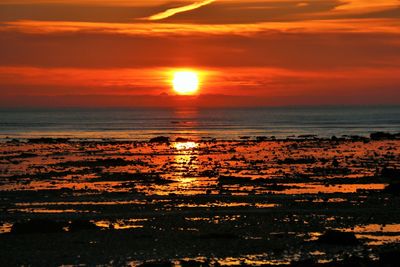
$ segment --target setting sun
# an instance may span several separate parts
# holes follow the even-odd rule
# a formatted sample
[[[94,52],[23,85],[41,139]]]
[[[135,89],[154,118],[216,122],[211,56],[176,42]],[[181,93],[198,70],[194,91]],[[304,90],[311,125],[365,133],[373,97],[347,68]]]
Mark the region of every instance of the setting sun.
[[[191,95],[198,91],[199,85],[199,80],[198,75],[196,72],[190,71],[176,71],[178,72],[174,72],[172,82],[174,91],[179,94],[182,95]]]

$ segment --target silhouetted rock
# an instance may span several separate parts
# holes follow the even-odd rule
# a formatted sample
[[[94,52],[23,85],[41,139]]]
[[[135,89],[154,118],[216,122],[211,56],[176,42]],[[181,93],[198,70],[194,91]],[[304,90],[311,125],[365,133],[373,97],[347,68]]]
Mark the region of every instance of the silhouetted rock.
[[[290,266],[293,267],[309,267],[316,266],[316,264],[315,260],[311,259],[304,259],[306,260],[296,261],[291,263]]]
[[[399,266],[400,264],[400,251],[388,251],[380,253],[379,258],[380,256],[380,260],[379,262],[380,266],[385,266],[390,267]]]
[[[396,195],[400,195],[400,183],[393,183],[388,185],[387,185],[384,190],[385,193]]]
[[[13,139],[8,141],[5,143],[12,144],[19,144],[20,142],[20,140],[18,139]]]
[[[98,181],[138,181],[142,183],[168,184],[172,182],[171,180],[163,179],[159,173],[142,173],[138,172],[138,173],[116,172],[104,172],[99,175],[99,178],[95,180]]]
[[[142,165],[140,166],[146,165],[143,161],[137,160],[133,161],[124,159],[125,158],[107,158],[103,159],[99,158],[99,159],[92,160],[74,161],[68,161],[55,164],[55,166],[70,167],[88,167],[92,168],[99,167],[112,167],[123,166],[138,165]]]
[[[218,178],[218,182],[221,184],[247,184],[252,183],[252,181],[250,177],[242,177],[230,176],[220,175]]]
[[[308,157],[304,158],[287,158],[283,160],[279,160],[278,163],[279,164],[311,164],[316,162],[316,159],[313,157]]]
[[[52,144],[65,143],[70,141],[70,139],[66,138],[34,138],[32,139],[28,139],[28,143],[35,144]]]
[[[319,237],[318,242],[327,244],[338,245],[357,245],[360,243],[354,234],[354,233],[345,232],[341,232],[336,230],[329,230]]]
[[[332,162],[332,166],[336,168],[340,167],[339,166],[339,162],[335,157]]]
[[[305,134],[307,135],[299,135],[298,138],[301,139],[316,139],[317,137],[317,135],[309,134]]]
[[[400,179],[400,170],[398,169],[393,168],[389,168],[385,167],[386,168],[383,168],[380,174],[380,176],[384,178],[395,179]]]
[[[186,260],[188,261],[182,260],[184,261],[180,261],[180,266],[185,267],[207,267],[211,265],[207,262],[200,261],[194,260]]]
[[[175,142],[189,142],[190,140],[190,139],[179,137],[175,139]]]
[[[219,174],[216,171],[212,170],[206,170],[199,173],[200,176],[209,177],[215,177]]]
[[[172,262],[168,261],[159,261],[155,262],[146,262],[139,265],[138,267],[170,267],[174,266]]]
[[[256,139],[256,141],[260,142],[265,141],[269,140],[268,139],[268,137],[266,136],[257,136]]]
[[[362,136],[354,135],[349,135],[351,136],[347,136],[350,140],[355,141],[366,141],[369,139],[367,138]]]
[[[211,239],[233,239],[238,238],[238,236],[234,234],[230,233],[208,233],[210,234],[201,235],[200,238]]]
[[[11,233],[16,234],[23,234],[44,233],[51,233],[64,232],[63,227],[66,226],[62,223],[56,221],[44,219],[34,219],[24,222],[18,222],[14,223],[11,229]]]
[[[170,138],[168,137],[163,136],[160,136],[150,139],[150,141],[148,142],[153,143],[168,143],[170,142]]]
[[[73,232],[85,230],[97,230],[100,228],[97,226],[92,222],[85,220],[74,220],[76,221],[72,221],[69,227],[69,230]]]
[[[373,140],[388,140],[395,139],[395,135],[389,133],[381,132],[374,132],[376,133],[371,133],[370,135],[370,139]]]

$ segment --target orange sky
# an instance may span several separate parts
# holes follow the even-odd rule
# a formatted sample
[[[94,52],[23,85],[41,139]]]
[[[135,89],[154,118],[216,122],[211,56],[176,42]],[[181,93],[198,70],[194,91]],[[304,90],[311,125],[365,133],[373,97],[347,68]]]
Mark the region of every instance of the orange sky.
[[[155,106],[176,105],[182,102],[189,105],[210,106],[316,105],[331,104],[400,104],[400,0],[321,0],[305,1],[283,0],[207,0],[203,1],[125,0],[3,0],[0,4],[0,107],[25,106]],[[171,73],[180,68],[191,68],[199,71],[201,78],[201,91],[198,97],[175,97],[170,85]]]

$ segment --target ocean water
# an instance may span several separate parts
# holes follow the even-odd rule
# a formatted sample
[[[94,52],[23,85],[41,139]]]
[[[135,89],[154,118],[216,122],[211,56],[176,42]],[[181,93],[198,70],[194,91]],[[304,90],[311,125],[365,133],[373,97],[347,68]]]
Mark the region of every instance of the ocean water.
[[[123,140],[146,140],[152,137],[161,135],[175,137],[203,138],[208,137],[227,140],[236,139],[242,136],[275,136],[279,138],[310,134],[325,137],[348,135],[368,136],[371,132],[381,131],[393,133],[400,132],[400,106],[372,106],[368,107],[352,106],[343,107],[295,107],[208,109],[200,108],[156,109],[147,108],[143,109],[6,109],[0,110],[0,139],[13,138],[56,137],[98,139],[109,138]]]

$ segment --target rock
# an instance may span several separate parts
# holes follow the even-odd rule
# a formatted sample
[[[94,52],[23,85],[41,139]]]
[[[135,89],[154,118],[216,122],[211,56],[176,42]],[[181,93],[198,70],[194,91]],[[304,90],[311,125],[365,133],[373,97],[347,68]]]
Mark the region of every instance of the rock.
[[[316,162],[316,159],[313,157],[306,157],[304,158],[286,158],[283,160],[278,160],[278,164],[311,164]]]
[[[351,246],[360,244],[359,243],[359,241],[354,234],[355,233],[346,232],[342,232],[335,230],[329,230],[319,237],[318,242],[321,243],[336,245]]]
[[[35,144],[53,144],[66,143],[70,141],[70,139],[66,138],[31,138],[33,139],[28,139],[28,143]]]
[[[23,234],[44,233],[53,233],[64,232],[63,228],[66,224],[55,221],[46,219],[34,219],[24,222],[18,222],[14,223],[11,229],[11,233],[16,234]]]
[[[180,265],[183,267],[206,267],[210,266],[209,262],[206,262],[194,260],[182,260],[184,261],[180,261]]]
[[[220,184],[247,184],[252,183],[252,181],[250,177],[240,177],[230,176],[220,175],[218,178],[219,185]]]
[[[161,136],[156,137],[149,140],[151,141],[148,142],[153,143],[169,143],[170,141],[169,137]]]
[[[257,142],[261,142],[269,140],[268,139],[268,137],[266,136],[257,136],[256,139]]]
[[[199,173],[200,176],[209,177],[209,178],[218,176],[218,173],[216,171],[212,170],[205,170]]]
[[[339,166],[339,161],[335,158],[334,157],[332,164],[333,167],[338,168]]]
[[[370,135],[370,139],[373,140],[388,140],[395,139],[395,136],[389,133],[381,132],[374,132],[376,133],[371,133]]]
[[[167,261],[155,261],[153,262],[145,262],[139,265],[138,267],[170,267],[175,266],[171,263],[173,262]]]
[[[379,254],[380,259],[379,262],[380,266],[394,266],[399,266],[400,258],[400,251],[386,251]]]
[[[72,232],[75,232],[85,230],[97,230],[100,228],[93,223],[93,222],[85,220],[74,220],[76,221],[72,221],[69,226],[69,230]]]
[[[303,135],[299,135],[298,138],[301,139],[316,139],[317,137],[317,135],[311,134],[307,134]]]
[[[238,236],[232,233],[208,233],[210,234],[205,234],[200,236],[200,238],[209,239],[233,239],[238,238]]]
[[[394,183],[387,185],[384,190],[384,194],[385,193],[396,195],[400,195],[400,183]]]
[[[386,168],[383,168],[380,174],[381,177],[386,178],[393,179],[397,179],[397,177],[400,181],[400,170],[398,169],[393,168],[389,168],[385,167]]]
[[[190,139],[179,137],[175,139],[175,142],[182,142],[182,143],[186,142],[190,142]]]
[[[311,259],[304,259],[306,260],[294,261],[290,264],[290,267],[309,267],[316,266],[316,264],[315,260]]]

